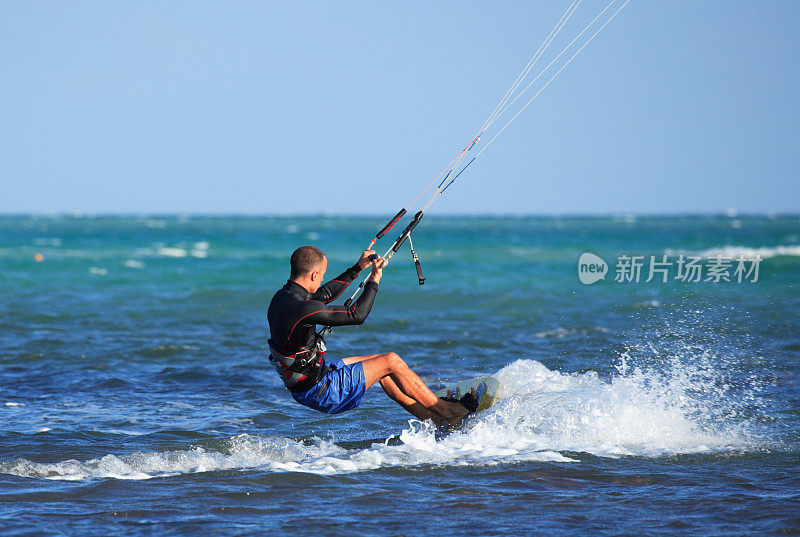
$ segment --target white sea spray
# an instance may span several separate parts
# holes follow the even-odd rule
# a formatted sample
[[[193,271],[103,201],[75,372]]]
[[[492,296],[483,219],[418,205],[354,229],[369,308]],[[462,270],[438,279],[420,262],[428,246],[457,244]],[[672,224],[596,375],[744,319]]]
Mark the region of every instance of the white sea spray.
[[[517,360],[495,373],[502,383],[500,400],[488,410],[467,420],[462,428],[445,435],[438,434],[431,423],[411,420],[395,441],[376,442],[365,448],[347,449],[326,438],[303,441],[257,434],[240,434],[225,441],[222,450],[197,446],[187,450],[110,455],[85,461],[69,460],[53,463],[38,463],[21,459],[0,464],[0,472],[22,476],[65,480],[120,479],[140,479],[202,472],[253,469],[270,472],[298,472],[333,475],[391,467],[490,465],[528,461],[578,463],[575,452],[604,457],[654,457],[685,454],[736,452],[758,449],[762,441],[749,428],[749,423],[721,417],[732,415],[724,383],[708,383],[715,373],[708,363],[673,369],[669,374],[630,366],[625,355],[617,366],[618,374],[604,380],[595,372],[567,373],[551,370],[535,360]]]

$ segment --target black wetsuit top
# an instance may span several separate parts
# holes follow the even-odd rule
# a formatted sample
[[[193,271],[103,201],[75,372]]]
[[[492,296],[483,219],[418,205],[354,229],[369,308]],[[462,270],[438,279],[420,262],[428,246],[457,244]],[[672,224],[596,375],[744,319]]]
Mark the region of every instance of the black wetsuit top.
[[[378,288],[378,283],[367,281],[360,297],[349,307],[328,304],[337,299],[358,275],[361,269],[355,265],[334,279],[321,286],[316,293],[311,294],[302,286],[290,280],[272,298],[267,314],[271,337],[270,346],[281,355],[290,356],[310,350],[313,352],[317,345],[316,325],[337,326],[362,324],[366,319],[372,307]],[[291,372],[300,373],[303,377],[298,381],[289,381],[289,372],[284,371],[282,375],[287,386],[293,392],[306,391],[316,384],[327,370],[323,358],[320,356],[306,367],[299,369],[295,366]]]

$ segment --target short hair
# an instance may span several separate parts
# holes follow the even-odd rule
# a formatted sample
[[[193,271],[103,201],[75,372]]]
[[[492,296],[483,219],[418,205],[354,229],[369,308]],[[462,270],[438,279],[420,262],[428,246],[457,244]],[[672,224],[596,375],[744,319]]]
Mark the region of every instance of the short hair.
[[[320,268],[325,258],[325,254],[320,249],[310,245],[306,245],[295,250],[291,256],[290,262],[291,270],[290,278],[294,279],[309,273]]]

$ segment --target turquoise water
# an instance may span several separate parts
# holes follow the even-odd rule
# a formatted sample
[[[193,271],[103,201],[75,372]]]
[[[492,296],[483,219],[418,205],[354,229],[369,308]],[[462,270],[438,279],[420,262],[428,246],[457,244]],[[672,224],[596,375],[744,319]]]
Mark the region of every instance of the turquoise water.
[[[266,304],[288,275],[287,256],[300,244],[316,244],[328,252],[330,277],[351,264],[384,221],[365,217],[159,217],[4,216],[0,218],[0,527],[2,535],[213,535],[311,534],[437,535],[472,529],[477,518],[504,534],[800,534],[800,360],[800,216],[731,216],[703,217],[426,217],[413,237],[428,281],[420,288],[407,247],[400,251],[386,270],[373,312],[364,326],[337,329],[327,338],[334,357],[395,350],[433,387],[481,374],[496,374],[503,383],[503,399],[459,430],[446,435],[408,417],[375,386],[359,409],[333,418],[295,405],[265,360]],[[685,282],[674,279],[645,282],[649,257],[676,262],[680,255],[699,257],[706,266],[717,256],[760,260],[758,280]],[[589,251],[609,264],[606,278],[588,286],[578,279],[578,258]],[[623,256],[645,256],[640,282],[615,282],[616,263]]]

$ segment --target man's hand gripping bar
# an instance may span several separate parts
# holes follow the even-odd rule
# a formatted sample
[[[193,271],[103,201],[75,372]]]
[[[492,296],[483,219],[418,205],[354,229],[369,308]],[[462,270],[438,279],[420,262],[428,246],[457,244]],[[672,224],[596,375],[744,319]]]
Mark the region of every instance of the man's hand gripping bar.
[[[424,211],[419,211],[405,229],[396,240],[392,247],[382,256],[385,258],[384,267],[388,265],[389,261],[407,239],[409,239],[411,233],[421,220]],[[369,277],[368,275],[359,285],[351,297],[344,302],[345,307],[349,307],[352,303],[359,291],[362,289]],[[417,270],[420,285],[424,284],[424,279],[418,259],[414,253],[412,248],[412,254],[415,259],[415,263]],[[401,217],[405,214],[405,208],[382,230],[383,234]],[[373,255],[369,258],[373,261]]]

